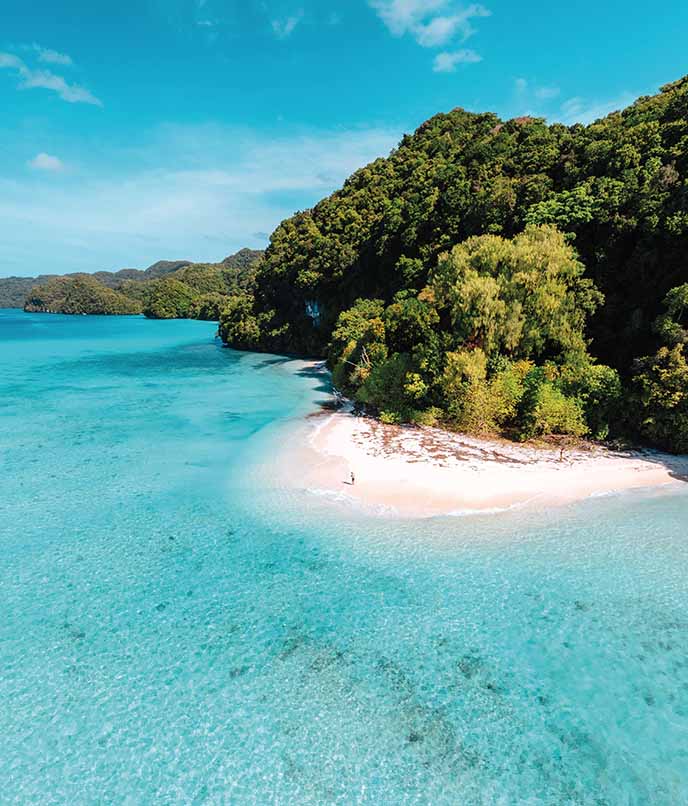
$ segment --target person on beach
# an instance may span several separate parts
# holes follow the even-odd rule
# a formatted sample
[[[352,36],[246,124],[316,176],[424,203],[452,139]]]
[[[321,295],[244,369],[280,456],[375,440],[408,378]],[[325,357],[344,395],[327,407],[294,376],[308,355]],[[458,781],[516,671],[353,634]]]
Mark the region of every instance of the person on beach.
[[[351,481],[351,485],[354,486],[355,484],[355,476],[353,470],[350,474]]]

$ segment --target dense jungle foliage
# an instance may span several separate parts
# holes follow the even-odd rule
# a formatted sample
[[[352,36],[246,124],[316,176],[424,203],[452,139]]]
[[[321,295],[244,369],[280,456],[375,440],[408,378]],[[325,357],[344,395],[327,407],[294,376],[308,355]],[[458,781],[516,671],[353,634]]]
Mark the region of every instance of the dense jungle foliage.
[[[685,347],[688,343],[688,283],[671,290],[664,300],[666,312],[656,320],[655,328],[662,344],[655,355],[637,359],[634,366],[634,380],[640,396],[640,431],[649,440],[667,449],[683,453],[688,452],[688,363],[685,353]]]
[[[502,432],[522,437],[555,433],[600,436],[634,432],[673,450],[686,450],[687,412],[684,346],[675,334],[683,329],[683,308],[676,303],[688,278],[688,77],[590,125],[549,125],[534,117],[503,121],[493,114],[475,114],[459,109],[432,117],[385,159],[380,159],[355,173],[338,192],[279,225],[251,286],[232,296],[221,317],[221,336],[236,348],[328,356],[341,389],[389,421],[435,422],[475,432]]]

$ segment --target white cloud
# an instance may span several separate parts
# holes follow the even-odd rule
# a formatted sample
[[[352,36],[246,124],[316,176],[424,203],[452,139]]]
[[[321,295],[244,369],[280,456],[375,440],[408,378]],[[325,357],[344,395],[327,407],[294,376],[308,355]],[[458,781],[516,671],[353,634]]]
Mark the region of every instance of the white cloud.
[[[440,13],[448,7],[448,0],[369,0],[369,4],[377,13],[389,30],[397,37],[413,31],[423,20]]]
[[[636,94],[626,91],[615,98],[607,101],[589,101],[581,97],[573,97],[561,104],[559,112],[550,117],[570,126],[575,123],[589,124],[629,105],[637,98]]]
[[[442,52],[435,57],[433,68],[434,72],[443,73],[448,73],[455,72],[458,64],[470,64],[482,61],[482,57],[473,50],[464,49],[454,52]]]
[[[47,70],[27,70],[20,73],[22,79],[19,85],[21,89],[42,88],[54,91],[64,100],[70,103],[84,103],[103,107],[102,102],[84,87],[74,84],[67,83],[64,78]]]
[[[68,83],[64,78],[46,69],[33,69],[27,66],[23,60],[13,54],[0,52],[0,68],[13,70],[19,79],[18,88],[23,89],[44,88],[55,92],[64,100],[70,103],[83,103],[102,106],[102,102],[88,90],[80,85]]]
[[[570,97],[561,103],[552,103],[561,96],[560,88],[553,85],[541,85],[521,77],[515,79],[513,87],[513,114],[518,115],[527,115],[540,117],[570,125],[577,123],[588,124],[632,103],[638,95],[627,91],[608,101],[591,101],[579,96]]]
[[[447,17],[439,16],[431,20],[426,24],[421,24],[417,26],[415,33],[418,44],[424,47],[435,47],[442,46],[449,42],[455,36],[458,26],[458,17]]]
[[[307,208],[341,185],[354,170],[387,153],[400,140],[401,130],[371,128],[346,131],[311,131],[290,136],[270,137],[248,130],[211,126],[166,126],[137,145],[90,154],[90,165],[70,163],[70,171],[60,183],[49,182],[41,171],[13,180],[0,178],[0,234],[5,272],[29,274],[37,259],[49,259],[55,271],[93,270],[129,266],[144,266],[166,256],[213,261],[242,246],[263,246],[264,234],[297,209]]]
[[[304,14],[303,10],[299,10],[297,13],[284,19],[273,19],[271,22],[273,32],[278,39],[287,39],[293,32],[302,19]]]
[[[38,54],[38,60],[43,63],[56,64],[67,66],[71,66],[73,63],[71,58],[69,55],[50,49],[41,47],[41,46],[35,43],[32,46],[33,50]]]
[[[369,4],[375,11],[392,34],[396,36],[411,34],[422,47],[440,47],[445,45],[456,37],[460,37],[463,42],[476,32],[471,22],[475,19],[490,16],[491,12],[483,5],[475,3],[465,7],[457,6],[454,0],[368,0]]]
[[[41,152],[28,162],[29,166],[34,169],[47,172],[60,172],[64,170],[64,164],[58,157]]]

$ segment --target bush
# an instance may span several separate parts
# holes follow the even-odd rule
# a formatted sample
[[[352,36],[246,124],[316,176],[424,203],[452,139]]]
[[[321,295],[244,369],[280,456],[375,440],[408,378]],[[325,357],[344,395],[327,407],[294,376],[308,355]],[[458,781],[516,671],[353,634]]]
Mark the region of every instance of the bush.
[[[662,347],[655,356],[638,359],[635,366],[635,382],[639,390],[639,429],[644,436],[661,447],[676,453],[688,453],[688,363],[685,358],[683,345],[676,345],[672,348]]]
[[[530,409],[524,412],[524,426],[522,432],[523,437],[547,436],[553,434],[569,435],[579,437],[584,436],[588,431],[583,410],[579,401],[572,397],[568,397],[552,383],[546,380],[536,387],[530,401]]]
[[[400,413],[396,412],[384,411],[379,412],[379,418],[382,423],[387,424],[394,425],[402,423],[402,417]]]
[[[443,379],[443,393],[448,414],[457,427],[467,432],[484,435],[500,431],[516,419],[519,405],[524,393],[524,377],[533,365],[525,361],[512,363],[507,360],[489,363],[491,368],[500,367],[488,378],[488,363],[481,349],[447,353],[447,362]]]
[[[623,389],[618,372],[614,369],[604,365],[585,361],[562,366],[558,374],[557,386],[568,396],[577,399],[582,405],[589,431],[595,439],[606,439],[611,432],[618,432],[624,419],[624,412],[622,407]]]

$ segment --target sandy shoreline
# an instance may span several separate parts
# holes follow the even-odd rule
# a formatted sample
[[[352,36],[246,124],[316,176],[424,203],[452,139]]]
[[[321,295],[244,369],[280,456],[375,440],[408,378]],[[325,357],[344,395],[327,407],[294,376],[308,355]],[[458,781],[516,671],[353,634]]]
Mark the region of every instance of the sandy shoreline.
[[[596,446],[567,451],[562,462],[559,450],[475,438],[430,428],[388,426],[370,418],[356,417],[346,412],[324,413],[310,417],[307,443],[287,448],[289,455],[284,465],[286,482],[294,484],[293,469],[298,466],[298,486],[320,495],[328,495],[356,501],[377,512],[416,517],[495,511],[531,505],[550,506],[636,489],[685,484],[688,480],[688,457],[676,457],[654,452],[615,452]],[[356,483],[352,486],[349,479],[351,471],[355,473]]]

